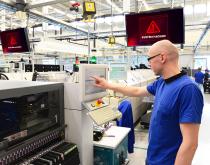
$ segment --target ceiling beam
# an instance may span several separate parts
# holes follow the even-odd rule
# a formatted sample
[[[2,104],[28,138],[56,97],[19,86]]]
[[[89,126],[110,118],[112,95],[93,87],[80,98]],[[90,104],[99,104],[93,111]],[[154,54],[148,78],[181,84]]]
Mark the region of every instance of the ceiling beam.
[[[3,4],[11,5],[11,6],[15,4],[15,2],[11,0],[0,0],[0,3]]]
[[[68,23],[64,21],[56,19],[50,16],[42,16],[44,15],[40,12],[36,11],[27,11],[29,12],[29,16],[33,18],[34,16],[39,19],[43,19],[44,22],[48,22],[52,24],[58,25],[62,27],[64,27],[71,30],[76,31],[83,34],[87,35],[89,33],[84,30],[79,29],[72,26]]]
[[[10,11],[16,11],[16,8],[13,6],[15,6],[15,2],[11,0],[0,0],[0,7],[4,9],[8,9]]]
[[[29,5],[29,3],[26,7],[26,9],[32,9],[41,7],[45,6],[52,5],[60,3],[68,2],[70,0],[53,0],[55,1],[51,1],[37,4],[33,4]]]
[[[210,22],[209,20],[203,32],[195,45],[194,49],[193,50],[194,54],[195,54],[202,40],[206,34],[207,32],[210,28]]]

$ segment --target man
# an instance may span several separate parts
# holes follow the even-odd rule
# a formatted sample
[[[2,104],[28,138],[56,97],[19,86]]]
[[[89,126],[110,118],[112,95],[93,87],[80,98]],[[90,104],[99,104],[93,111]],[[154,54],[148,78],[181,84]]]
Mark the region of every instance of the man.
[[[198,68],[198,71],[194,74],[195,80],[195,81],[198,85],[201,90],[202,90],[204,77],[204,73],[201,72],[201,68]]]
[[[205,69],[204,80],[204,82],[207,82],[209,78],[209,70],[207,69]]]
[[[95,80],[95,86],[106,89],[110,89],[124,94],[124,95],[140,97],[141,96],[155,95],[154,107],[151,118],[149,133],[149,143],[147,153],[146,165],[190,165],[194,156],[198,143],[198,135],[203,106],[203,97],[201,92],[195,83],[186,75],[180,72],[178,65],[178,50],[169,40],[162,40],[152,45],[148,53],[148,61],[154,73],[161,76],[159,79],[146,87],[139,87],[119,86],[118,84],[108,83],[105,79],[98,77],[93,77]]]
[[[208,92],[210,92],[209,87],[209,70],[207,69],[205,69],[204,79],[203,88],[205,93],[208,89]]]

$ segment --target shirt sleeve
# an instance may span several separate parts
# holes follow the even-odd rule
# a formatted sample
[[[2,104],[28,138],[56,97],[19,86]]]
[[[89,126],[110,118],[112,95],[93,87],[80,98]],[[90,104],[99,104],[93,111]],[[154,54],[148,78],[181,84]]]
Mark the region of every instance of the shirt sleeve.
[[[157,87],[161,78],[157,79],[159,80],[154,81],[154,82],[149,84],[147,87],[147,91],[153,95],[155,95]]]
[[[194,84],[190,84],[182,88],[179,99],[180,101],[179,121],[181,123],[201,123],[201,120],[203,108],[204,103],[203,102],[203,96],[199,88]]]

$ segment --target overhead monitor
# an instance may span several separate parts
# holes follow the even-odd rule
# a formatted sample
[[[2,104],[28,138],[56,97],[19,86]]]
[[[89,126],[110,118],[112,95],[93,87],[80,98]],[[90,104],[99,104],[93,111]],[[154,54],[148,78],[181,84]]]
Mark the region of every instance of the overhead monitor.
[[[30,52],[30,45],[28,37],[28,32],[26,28],[18,28],[20,29],[16,29],[4,31],[0,33],[1,42],[2,46],[3,53],[17,53],[26,52]]]
[[[108,66],[103,64],[81,64],[80,67],[79,71],[80,77],[80,84],[82,92],[82,97],[83,101],[88,101],[96,99],[101,98],[107,95],[106,89],[99,88],[94,86],[95,82],[95,80],[91,77],[94,76],[98,76],[107,79],[108,77]]]
[[[127,45],[130,46],[140,46],[151,45],[156,42],[160,40],[167,39],[176,44],[183,44],[185,39],[184,34],[184,17],[183,8],[176,8],[174,9],[161,9],[134,14],[130,14],[126,15],[125,20],[126,18],[126,23]]]
[[[110,63],[109,68],[109,80],[127,80],[127,63]]]

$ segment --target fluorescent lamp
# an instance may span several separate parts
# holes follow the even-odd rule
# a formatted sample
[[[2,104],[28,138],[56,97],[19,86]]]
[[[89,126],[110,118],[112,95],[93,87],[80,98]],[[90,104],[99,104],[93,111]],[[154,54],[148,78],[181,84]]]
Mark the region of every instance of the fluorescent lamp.
[[[43,31],[42,27],[36,27],[35,30],[39,32],[43,32]]]
[[[85,22],[81,21],[78,21],[70,23],[71,25],[75,27],[78,26],[85,26],[87,24]]]
[[[75,19],[75,17],[69,14],[65,14],[67,13],[58,9],[50,7],[54,10],[54,11],[62,15],[64,15],[72,19]]]
[[[207,16],[210,16],[210,2],[208,2],[207,5]]]
[[[62,11],[55,8],[53,8],[54,11],[62,15],[65,15],[66,13]]]
[[[130,12],[131,11],[130,7],[131,9],[131,0],[123,0],[123,12]]]
[[[105,19],[104,21],[104,18],[96,18],[96,22],[97,24],[104,23]]]
[[[124,16],[122,15],[118,15],[113,17],[113,22],[123,22],[124,20]]]
[[[206,13],[206,5],[204,4],[195,4],[194,7],[194,12],[195,14],[199,14]]]
[[[142,0],[142,2],[144,5],[147,11],[148,10],[150,9],[148,4],[147,4],[145,0]]]
[[[168,4],[168,0],[163,0],[164,5],[165,4]]]
[[[72,15],[68,14],[66,16],[72,19],[74,19],[76,18]]]
[[[123,10],[118,7],[118,5],[117,7],[115,3],[110,1],[111,0],[106,0],[108,4],[109,4],[114,8],[120,13],[124,12],[122,11]]]
[[[192,15],[193,13],[193,6],[191,5],[186,5],[184,8],[184,14],[187,15]]]
[[[60,30],[60,27],[58,26],[52,25],[48,25],[47,29],[48,27],[48,30],[58,30],[56,31]]]
[[[26,13],[27,12],[17,11],[15,15],[16,15],[16,17],[22,20],[25,20],[27,18]]]
[[[106,17],[105,20],[106,23],[110,25],[111,25],[112,21],[112,17]]]

